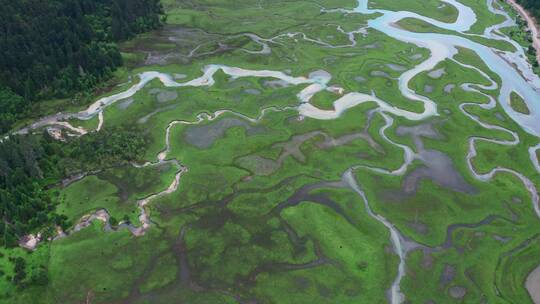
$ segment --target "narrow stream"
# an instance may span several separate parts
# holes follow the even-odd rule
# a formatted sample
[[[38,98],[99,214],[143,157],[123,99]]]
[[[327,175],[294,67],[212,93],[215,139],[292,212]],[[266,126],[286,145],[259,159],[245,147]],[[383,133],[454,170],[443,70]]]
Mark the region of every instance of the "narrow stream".
[[[403,95],[409,99],[422,101],[428,104],[433,102],[417,94],[407,87],[412,78],[422,72],[431,70],[439,63],[446,59],[452,58],[457,52],[457,47],[469,49],[475,52],[494,73],[501,76],[501,91],[498,98],[499,103],[511,118],[521,125],[525,131],[540,137],[540,78],[530,71],[530,64],[526,63],[520,51],[516,50],[516,55],[509,58],[514,62],[508,62],[504,59],[493,49],[460,36],[432,33],[417,33],[406,31],[394,25],[405,18],[412,18],[421,20],[439,28],[461,33],[468,31],[476,21],[476,16],[471,9],[454,0],[444,0],[442,1],[457,7],[459,14],[455,23],[445,23],[410,12],[395,12],[383,10],[372,10],[368,8],[368,0],[360,0],[358,7],[351,12],[365,14],[379,13],[383,15],[368,22],[369,27],[384,33],[391,37],[401,41],[411,43],[430,50],[431,54],[430,58],[413,69],[403,74],[400,78],[400,89]],[[531,112],[531,115],[524,115],[513,110],[508,103],[512,90],[523,97]],[[512,64],[516,64],[520,70],[525,70],[530,78],[526,79],[516,70]],[[512,24],[506,21],[503,25],[490,29],[495,30]],[[489,33],[482,35],[489,39],[492,38]],[[488,5],[492,8],[492,2],[488,1]]]
[[[401,303],[406,299],[400,290],[400,283],[405,274],[405,266],[406,252],[402,245],[403,243],[403,239],[400,233],[393,224],[389,222],[386,218],[373,212],[365,194],[358,185],[354,176],[353,169],[348,169],[343,176],[343,181],[360,196],[364,203],[365,209],[369,216],[381,223],[389,230],[394,251],[398,256],[400,260],[398,268],[398,273],[391,286],[388,297],[391,304],[397,304]]]
[[[458,9],[458,19],[452,23],[446,23],[411,12],[368,9],[368,0],[358,0],[358,6],[353,10],[337,9],[343,12],[354,14],[380,14],[368,21],[368,27],[381,32],[395,39],[429,49],[431,57],[399,76],[399,90],[406,99],[423,103],[425,109],[420,113],[410,112],[396,107],[372,94],[345,92],[343,88],[329,85],[332,76],[324,71],[314,71],[307,77],[295,77],[280,71],[252,70],[216,64],[205,66],[202,76],[186,82],[177,82],[168,74],[152,71],[139,73],[139,82],[123,92],[99,99],[85,110],[71,114],[62,113],[43,118],[15,133],[25,133],[47,126],[59,126],[80,136],[90,131],[72,126],[65,120],[72,119],[88,120],[98,115],[98,132],[105,124],[104,109],[120,100],[130,98],[152,80],[157,79],[166,87],[186,87],[213,86],[215,72],[221,71],[232,78],[251,77],[273,78],[290,85],[309,85],[297,94],[299,105],[295,109],[303,116],[321,120],[337,119],[350,108],[366,102],[375,102],[378,106],[377,111],[385,120],[385,124],[379,131],[380,137],[404,151],[404,163],[395,170],[380,168],[365,168],[385,174],[402,175],[406,173],[409,166],[418,157],[410,147],[394,142],[387,137],[385,132],[393,123],[393,115],[416,121],[438,115],[436,102],[417,93],[408,86],[411,80],[421,73],[431,71],[444,60],[451,60],[464,67],[475,70],[492,83],[488,86],[473,84],[461,84],[464,90],[482,94],[490,99],[490,104],[463,103],[459,106],[463,113],[484,128],[506,132],[514,138],[508,141],[474,137],[469,138],[469,150],[466,158],[469,169],[477,180],[488,182],[498,173],[509,173],[519,178],[530,193],[535,212],[540,217],[539,197],[534,183],[524,175],[511,169],[498,167],[487,173],[477,173],[472,163],[477,153],[475,146],[477,141],[485,141],[502,145],[517,145],[521,141],[516,133],[503,128],[485,123],[464,109],[468,106],[476,106],[492,110],[498,102],[506,113],[527,132],[540,137],[540,78],[533,73],[522,48],[514,41],[502,34],[499,30],[514,24],[507,13],[495,7],[494,0],[486,0],[490,12],[506,17],[504,22],[487,28],[482,35],[466,33],[478,20],[473,10],[455,0],[440,0]],[[257,118],[250,118],[230,110],[221,110],[212,114],[201,113],[194,122],[176,120],[168,125],[165,136],[166,146],[157,156],[157,162],[140,165],[149,166],[173,161],[178,168],[174,179],[167,189],[138,201],[140,227],[126,226],[134,235],[142,235],[151,224],[147,206],[153,200],[176,191],[179,187],[180,177],[188,170],[176,160],[166,160],[170,149],[170,131],[176,124],[196,124],[206,120],[213,120],[227,112],[256,123],[269,111],[279,111],[285,109],[265,108]],[[363,199],[367,213],[389,230],[394,251],[400,260],[397,275],[388,293],[390,304],[402,304],[406,299],[400,289],[400,283],[405,274],[405,261],[408,250],[404,238],[392,223],[384,217],[373,212],[365,195],[354,176],[354,171],[360,167],[348,169],[341,179]],[[286,33],[266,40],[255,35],[249,36],[263,48],[259,51],[245,51],[262,54],[271,53],[270,44],[280,44],[279,39],[297,37],[325,47],[352,47],[357,44],[355,34],[366,33],[366,26],[347,33],[341,27],[336,30],[348,35],[351,45],[333,46],[318,40],[311,39],[304,33]],[[472,50],[481,58],[490,70],[501,77],[500,86],[480,69],[459,62],[453,58],[458,52],[458,47]],[[395,26],[399,21],[407,18],[412,18],[426,22],[438,28],[455,32],[456,35],[410,32]],[[321,110],[310,103],[311,97],[325,90],[341,95],[334,103],[334,110]],[[468,37],[480,36],[488,39],[506,41],[516,48],[516,52],[501,52],[468,39]],[[514,111],[508,103],[512,90],[522,96],[531,113],[526,115]],[[86,216],[74,227],[73,232],[82,229],[93,220],[101,220],[107,223],[109,217],[106,210],[100,210]],[[32,249],[39,244],[40,235],[25,236],[25,242],[21,242],[21,246]],[[532,165],[540,173],[540,164],[535,152],[540,149],[539,145],[528,148]],[[500,88],[497,100],[479,90],[493,90]],[[62,231],[58,236],[65,236]]]

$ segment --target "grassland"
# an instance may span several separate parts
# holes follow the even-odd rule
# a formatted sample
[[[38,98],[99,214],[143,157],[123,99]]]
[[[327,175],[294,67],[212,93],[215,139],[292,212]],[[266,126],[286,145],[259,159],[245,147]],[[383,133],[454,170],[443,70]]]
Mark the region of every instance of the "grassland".
[[[388,229],[368,213],[360,196],[341,182],[343,173],[352,166],[371,209],[391,222],[403,237],[416,244],[406,258],[406,273],[400,288],[411,303],[472,303],[509,301],[531,303],[522,281],[540,262],[537,233],[540,226],[527,191],[520,180],[511,174],[499,173],[489,182],[479,181],[469,169],[466,157],[471,137],[512,140],[510,133],[486,129],[463,113],[460,104],[471,103],[462,109],[483,122],[503,127],[518,134],[521,143],[507,146],[479,141],[472,167],[481,174],[501,166],[520,172],[540,186],[540,178],[530,162],[528,147],[538,144],[538,139],[522,130],[497,103],[491,110],[477,106],[490,102],[484,94],[463,90],[461,83],[491,84],[477,71],[455,63],[472,64],[500,83],[475,54],[462,48],[453,60],[445,60],[433,69],[445,71],[436,77],[428,72],[417,75],[409,85],[412,90],[437,102],[439,115],[416,123],[397,116],[390,125],[372,101],[353,108],[334,120],[319,120],[298,116],[296,95],[306,87],[277,84],[274,79],[249,77],[232,78],[218,71],[214,86],[171,88],[154,79],[128,101],[122,100],[104,110],[104,129],[124,125],[138,125],[152,138],[145,160],[152,163],[166,146],[167,127],[174,121],[184,121],[169,128],[168,160],[177,160],[189,170],[181,176],[178,190],[153,200],[148,207],[152,223],[144,236],[135,237],[126,230],[106,231],[100,221],[63,239],[44,243],[31,253],[19,248],[0,254],[2,303],[245,303],[387,303],[386,292],[397,275],[399,257],[395,254]],[[392,39],[372,29],[354,35],[357,44],[338,48],[327,45],[351,45],[349,37],[337,29],[352,30],[365,25],[372,16],[334,12],[321,13],[321,8],[354,7],[356,2],[324,1],[235,1],[213,0],[180,2],[164,1],[169,27],[125,43],[123,50],[132,69],[123,76],[152,70],[177,75],[180,82],[198,77],[207,64],[221,64],[251,69],[279,70],[294,76],[304,76],[321,69],[333,75],[329,85],[341,86],[345,92],[372,93],[396,107],[420,113],[424,105],[401,96],[398,77],[430,56],[427,51]],[[92,174],[63,188],[50,190],[58,193],[58,211],[74,222],[97,209],[105,209],[118,220],[126,218],[139,226],[137,201],[168,188],[176,173],[176,167],[165,164],[141,168],[129,165]],[[469,188],[462,190],[430,177],[419,178],[412,188],[407,186],[412,172],[434,168],[426,159],[417,158],[403,175],[382,174],[369,168],[396,170],[403,164],[404,150],[392,142],[410,147],[416,154],[427,150],[449,160],[449,167]],[[448,5],[438,10],[438,1],[378,2],[372,7],[409,10],[448,22],[455,20],[455,11]],[[13,275],[9,258],[19,256],[27,260],[31,274],[47,273],[48,281],[19,291],[12,284]],[[501,20],[487,13],[482,1],[463,1],[481,13],[473,33]],[[299,35],[283,35],[269,43],[271,54],[254,54],[262,45],[245,37],[246,32],[268,39],[287,33],[304,33],[311,41]],[[326,91],[316,94],[311,103],[325,109],[333,109],[337,93]],[[437,135],[402,135],[401,127],[429,126]],[[229,110],[217,117],[196,122],[200,113],[212,114],[220,110]],[[195,43],[186,29],[198,29]],[[161,59],[149,65],[149,51]],[[497,90],[480,90],[495,98]],[[456,298],[456,292],[465,290],[465,295]],[[201,45],[191,58],[188,54]]]
[[[461,33],[454,33],[448,30],[438,28],[424,21],[418,19],[410,18],[405,18],[398,22],[398,26],[409,31],[423,33],[455,34],[457,36],[465,37],[475,42],[494,48],[498,49],[502,51],[507,51],[512,52],[516,51],[515,47],[509,43],[505,41],[499,40],[493,40],[480,36],[469,36],[465,34]]]
[[[510,105],[514,111],[527,115],[530,114],[530,110],[528,109],[527,105],[521,96],[514,92],[512,92],[510,96]]]
[[[426,1],[402,1],[398,2],[386,1],[375,1],[369,3],[369,7],[373,9],[382,9],[394,11],[404,11],[417,12],[424,16],[428,17],[448,23],[451,23],[456,21],[458,15],[458,11],[454,6],[446,4],[433,0]]]

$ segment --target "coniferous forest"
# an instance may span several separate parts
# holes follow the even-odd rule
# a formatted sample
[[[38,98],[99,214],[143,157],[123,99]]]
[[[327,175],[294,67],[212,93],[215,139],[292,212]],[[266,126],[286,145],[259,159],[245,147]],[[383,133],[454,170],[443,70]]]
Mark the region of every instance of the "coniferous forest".
[[[113,71],[122,64],[122,58],[115,42],[128,39],[139,33],[160,27],[162,20],[162,10],[159,0],[54,0],[50,1],[32,0],[0,0],[2,7],[0,14],[0,78],[0,134],[9,130],[15,121],[23,116],[29,104],[43,99],[62,98],[79,91],[88,90],[96,86],[99,82],[111,77]]]
[[[66,97],[77,92],[90,90],[103,81],[111,77],[114,70],[122,64],[122,57],[115,43],[130,38],[139,33],[160,27],[163,20],[162,9],[159,0],[0,0],[3,9],[0,12],[0,134],[4,134],[13,128],[14,123],[28,114],[30,105],[45,99]],[[4,224],[0,230],[0,243],[4,246],[14,246],[22,235],[49,226],[66,226],[65,219],[54,213],[54,201],[45,189],[64,178],[86,170],[94,170],[136,160],[144,150],[144,139],[135,131],[122,129],[97,133],[63,142],[54,140],[45,134],[6,137],[0,143],[0,211]]]
[[[540,304],[540,74],[534,25],[516,1],[540,18],[540,0],[0,0],[0,187],[0,304],[225,303],[333,304],[380,303],[503,303]]]
[[[518,0],[517,2],[521,4],[526,9],[530,12],[531,12],[534,17],[538,20],[540,17],[540,0]]]
[[[65,228],[70,227],[65,218],[54,213],[55,205],[50,193],[43,191],[48,187],[68,177],[78,174],[122,165],[140,159],[144,153],[147,140],[141,136],[141,131],[134,128],[114,128],[96,132],[64,142],[53,139],[47,133],[27,136],[13,136],[0,144],[0,214],[5,225],[0,225],[0,246],[17,246],[17,241],[25,234],[37,229],[45,233],[53,233],[55,225]],[[45,226],[51,229],[44,230]]]

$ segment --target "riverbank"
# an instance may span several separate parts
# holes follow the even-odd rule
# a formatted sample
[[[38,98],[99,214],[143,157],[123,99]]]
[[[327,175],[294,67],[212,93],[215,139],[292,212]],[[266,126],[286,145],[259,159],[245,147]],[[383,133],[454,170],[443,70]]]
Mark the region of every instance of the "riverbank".
[[[343,4],[325,0],[317,3],[278,0],[271,4],[262,1],[260,10],[249,4],[207,6],[212,15],[201,14],[200,7],[179,6],[169,19],[202,29],[190,34],[225,32],[221,42],[193,45],[206,56],[182,65],[152,65],[133,70],[141,79],[75,113],[71,119],[44,120],[37,131],[64,122],[78,126],[77,119],[93,118],[84,139],[123,126],[137,126],[149,140],[138,163],[90,176],[59,190],[57,210],[75,224],[63,230],[70,236],[40,245],[31,253],[15,248],[29,263],[24,291],[13,284],[15,264],[0,279],[0,303],[35,303],[109,303],[166,302],[173,298],[184,302],[353,303],[364,302],[389,304],[447,302],[481,303],[491,299],[532,304],[524,282],[531,270],[540,264],[538,201],[536,186],[540,179],[530,162],[540,140],[520,128],[521,123],[537,130],[540,110],[533,102],[539,98],[540,79],[523,80],[530,66],[519,45],[504,58],[490,47],[464,35],[473,25],[484,41],[513,40],[497,34],[499,29],[513,27],[513,19],[493,8],[491,0],[471,12],[454,0],[442,1],[457,8],[459,24],[446,24],[414,12],[396,11],[388,0],[389,11],[368,11],[368,0],[360,0],[358,13],[319,9]],[[224,54],[227,33],[237,33],[237,29],[264,37],[270,51],[242,37]],[[423,21],[435,30],[421,33],[391,26],[405,18]],[[514,112],[507,102],[514,89],[532,111],[530,116]],[[40,268],[48,280],[37,286],[30,284]],[[190,169],[177,180],[178,167],[164,162],[180,164]],[[7,264],[17,255],[0,255],[0,264]],[[185,41],[190,37],[183,31],[170,39]],[[433,12],[441,1],[428,1]],[[138,225],[129,233],[126,220]],[[95,144],[82,151],[96,154]],[[505,20],[485,17],[503,15]],[[171,56],[184,55],[175,49]],[[280,31],[275,24],[288,26]],[[322,99],[324,108],[316,107]]]
[[[536,59],[540,64],[540,39],[538,34],[539,32],[539,28],[538,24],[536,20],[530,13],[514,0],[506,0],[507,3],[513,7],[526,22],[528,27],[531,32],[532,41],[532,45],[536,51]]]

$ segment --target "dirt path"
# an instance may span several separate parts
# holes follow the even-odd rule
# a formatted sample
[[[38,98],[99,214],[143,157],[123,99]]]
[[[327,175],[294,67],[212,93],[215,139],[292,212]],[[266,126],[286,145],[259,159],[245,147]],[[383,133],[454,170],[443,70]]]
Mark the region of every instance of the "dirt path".
[[[506,2],[512,6],[521,16],[523,18],[526,20],[528,27],[531,31],[531,35],[533,40],[533,46],[536,51],[536,59],[540,64],[540,39],[538,34],[540,31],[537,23],[535,18],[526,10],[519,4],[514,0],[506,0]]]

